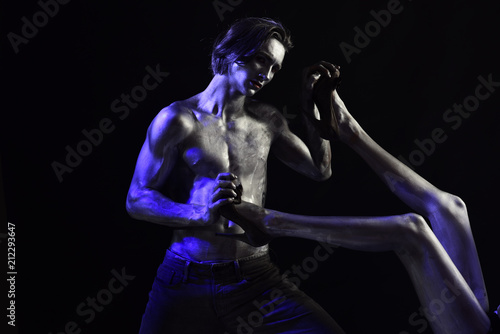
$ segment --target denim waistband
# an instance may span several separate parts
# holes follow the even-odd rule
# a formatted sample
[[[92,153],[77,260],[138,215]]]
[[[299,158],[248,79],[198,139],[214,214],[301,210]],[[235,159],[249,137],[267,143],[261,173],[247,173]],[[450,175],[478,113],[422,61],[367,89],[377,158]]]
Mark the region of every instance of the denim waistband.
[[[251,275],[261,269],[263,265],[271,264],[269,253],[260,253],[231,261],[214,262],[204,263],[190,260],[168,249],[167,250],[163,263],[178,270],[183,272],[183,280],[186,281],[189,277],[194,278],[202,278],[200,279],[212,278],[216,280],[224,280],[234,278],[239,281],[244,274]]]

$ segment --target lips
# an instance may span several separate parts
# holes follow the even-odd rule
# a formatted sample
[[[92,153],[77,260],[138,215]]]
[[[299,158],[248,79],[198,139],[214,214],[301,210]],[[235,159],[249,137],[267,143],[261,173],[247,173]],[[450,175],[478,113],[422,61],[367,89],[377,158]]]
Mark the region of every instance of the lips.
[[[250,80],[250,82],[252,85],[253,86],[257,89],[258,89],[262,88],[263,84],[256,80]]]

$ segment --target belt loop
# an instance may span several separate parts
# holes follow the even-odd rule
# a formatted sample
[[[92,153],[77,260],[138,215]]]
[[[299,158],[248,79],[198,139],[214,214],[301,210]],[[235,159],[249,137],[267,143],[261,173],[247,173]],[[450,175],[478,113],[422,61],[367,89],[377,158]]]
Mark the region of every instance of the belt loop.
[[[240,268],[239,261],[237,260],[234,261],[234,266],[236,279],[239,283],[242,279],[241,270]]]
[[[187,260],[186,260],[184,268],[184,272],[182,282],[185,283],[187,282],[189,273],[189,267],[191,262]]]

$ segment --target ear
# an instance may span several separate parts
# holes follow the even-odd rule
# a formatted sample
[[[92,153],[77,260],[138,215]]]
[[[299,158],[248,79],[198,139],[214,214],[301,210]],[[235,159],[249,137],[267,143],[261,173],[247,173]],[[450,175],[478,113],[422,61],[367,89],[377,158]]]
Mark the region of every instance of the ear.
[[[243,65],[241,62],[235,61],[231,63],[228,66],[227,74],[234,74],[238,69],[240,67]]]

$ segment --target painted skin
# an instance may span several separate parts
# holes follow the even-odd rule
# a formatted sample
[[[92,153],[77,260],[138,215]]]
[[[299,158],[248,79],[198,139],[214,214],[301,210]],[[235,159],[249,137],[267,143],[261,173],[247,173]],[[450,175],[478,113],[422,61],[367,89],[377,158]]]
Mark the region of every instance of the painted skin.
[[[238,240],[218,237],[215,233],[239,233],[243,230],[218,213],[219,208],[233,202],[236,197],[236,182],[243,186],[242,200],[260,206],[264,205],[267,180],[266,172],[268,155],[272,150],[278,158],[295,170],[315,180],[326,180],[331,174],[331,155],[329,141],[321,139],[315,128],[308,124],[309,138],[307,145],[289,130],[286,121],[277,109],[267,104],[253,100],[252,96],[270,82],[282,66],[285,54],[284,46],[275,39],[269,39],[248,63],[233,63],[225,74],[216,74],[204,91],[186,100],[176,102],[160,111],[149,127],[146,140],[141,150],[127,199],[127,209],[131,216],[138,219],[157,223],[174,228],[170,249],[194,261],[215,261],[230,260],[268,251],[268,246],[254,247]],[[331,77],[337,70],[332,64],[321,62],[304,70],[304,90],[302,102],[305,106],[311,98],[312,85],[322,76]],[[309,113],[314,114],[314,105],[309,103]]]
[[[271,81],[276,71],[281,67],[285,53],[282,45],[271,38],[247,64],[233,64],[227,74],[215,76],[204,91],[186,100],[174,103],[160,112],[149,127],[146,140],[141,150],[127,200],[127,209],[132,217],[175,228],[170,248],[185,257],[198,261],[219,261],[230,260],[268,251],[267,245],[255,247],[235,238],[220,237],[217,233],[242,233],[241,228],[219,214],[219,208],[232,204],[236,197],[237,179],[243,187],[242,202],[236,206],[245,220],[272,237],[291,236],[309,238],[349,248],[370,251],[394,251],[407,269],[423,307],[427,307],[453,285],[453,289],[460,292],[431,323],[435,333],[486,333],[490,324],[485,312],[489,309],[486,291],[464,203],[457,197],[437,189],[385,151],[368,136],[350,114],[336,91],[328,92],[323,96],[312,98],[313,85],[320,79],[338,77],[338,68],[322,61],[304,71],[302,106],[310,115],[319,116],[314,103],[333,106],[327,111],[336,113],[325,118],[336,123],[319,125],[309,117],[305,117],[309,135],[307,145],[288,130],[286,122],[277,110],[268,105],[250,99],[256,92]],[[267,155],[272,151],[286,164],[297,171],[316,180],[324,180],[331,175],[330,147],[324,131],[327,126],[335,126],[337,138],[347,144],[362,157],[398,197],[418,213],[385,217],[305,217],[264,209]],[[426,217],[432,225],[431,230],[422,216]],[[316,132],[311,121],[321,129]]]

